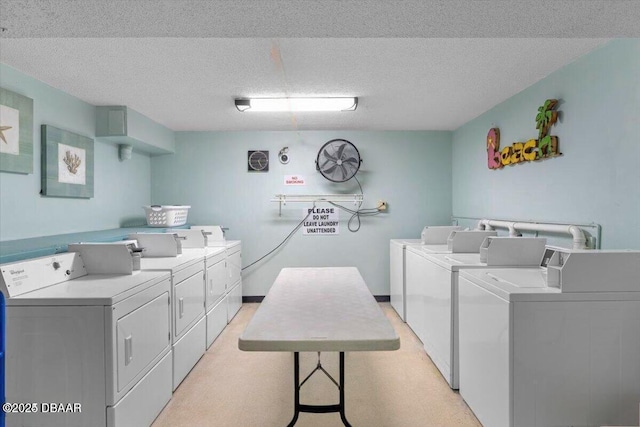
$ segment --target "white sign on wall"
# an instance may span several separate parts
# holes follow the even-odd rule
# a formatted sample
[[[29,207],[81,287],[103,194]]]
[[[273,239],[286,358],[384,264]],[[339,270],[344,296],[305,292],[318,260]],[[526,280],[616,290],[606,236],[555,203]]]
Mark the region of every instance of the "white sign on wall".
[[[339,234],[339,208],[332,206],[329,207],[323,207],[307,208],[303,209],[303,218],[307,217],[303,224],[303,235],[335,235]]]
[[[290,186],[291,185],[295,185],[302,186],[306,185],[304,177],[300,175],[285,175],[284,178],[284,185]]]

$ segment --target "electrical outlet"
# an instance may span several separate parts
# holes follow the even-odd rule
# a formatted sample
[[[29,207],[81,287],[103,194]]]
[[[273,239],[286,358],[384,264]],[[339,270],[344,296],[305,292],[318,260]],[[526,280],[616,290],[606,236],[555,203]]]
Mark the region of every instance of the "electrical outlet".
[[[387,202],[380,200],[378,202],[378,208],[377,206],[378,211],[386,211],[387,209]]]

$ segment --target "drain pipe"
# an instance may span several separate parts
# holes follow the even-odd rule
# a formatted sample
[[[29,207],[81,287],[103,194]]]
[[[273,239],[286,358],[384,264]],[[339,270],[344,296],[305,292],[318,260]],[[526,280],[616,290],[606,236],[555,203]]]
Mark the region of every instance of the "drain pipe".
[[[517,236],[519,235],[518,231],[538,231],[563,234],[570,234],[573,239],[573,249],[588,249],[586,242],[586,236],[580,227],[573,225],[552,224],[538,223],[514,222],[484,219],[479,221],[477,228],[480,230],[491,230],[496,227],[508,229],[511,237]]]
[[[494,229],[488,224],[490,220],[486,219],[482,219],[480,220],[479,220],[477,225],[476,230],[481,230],[479,231],[485,230],[490,231]]]
[[[509,235],[511,237],[520,237],[523,235],[517,231],[515,225],[516,227],[516,223],[515,222],[508,225]]]

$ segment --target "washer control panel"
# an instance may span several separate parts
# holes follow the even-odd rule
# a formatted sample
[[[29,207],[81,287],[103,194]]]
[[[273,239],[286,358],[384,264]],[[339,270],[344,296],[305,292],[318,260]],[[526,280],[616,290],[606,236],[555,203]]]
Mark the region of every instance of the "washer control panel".
[[[83,262],[78,253],[64,253],[58,255],[43,257],[15,263],[4,264],[0,266],[1,278],[0,285],[0,289],[6,297],[10,298],[86,275],[87,273]]]

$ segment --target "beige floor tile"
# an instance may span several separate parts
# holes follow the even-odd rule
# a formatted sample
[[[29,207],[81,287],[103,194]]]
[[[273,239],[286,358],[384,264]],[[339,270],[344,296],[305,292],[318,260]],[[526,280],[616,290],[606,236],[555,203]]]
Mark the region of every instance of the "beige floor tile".
[[[222,333],[175,392],[172,399],[155,421],[152,427],[257,427],[286,426],[293,414],[293,354],[278,352],[243,352],[238,349],[238,338],[260,304],[244,304],[240,312]],[[425,352],[420,342],[407,325],[403,323],[388,303],[382,303],[381,307],[401,338],[401,349],[393,352],[350,352],[345,355],[346,371],[346,411],[349,422],[355,427],[477,427],[481,426],[458,393],[451,390]],[[301,402],[311,404],[333,404],[338,402],[338,391],[334,384],[320,373],[316,373],[301,389]],[[301,413],[296,427],[322,427],[343,426],[338,414],[313,414]],[[338,353],[321,354],[322,365],[337,381],[338,377]],[[300,353],[301,379],[316,366],[318,353]]]

